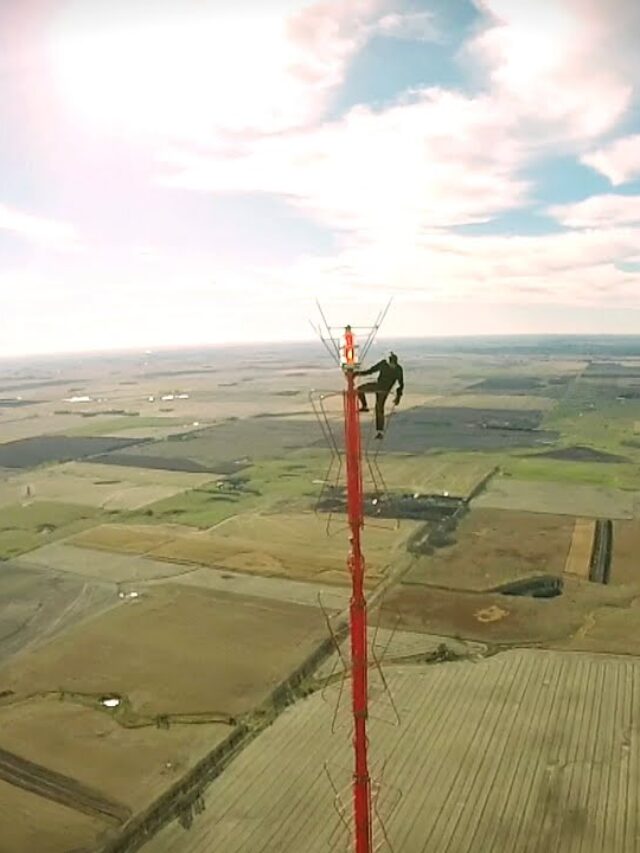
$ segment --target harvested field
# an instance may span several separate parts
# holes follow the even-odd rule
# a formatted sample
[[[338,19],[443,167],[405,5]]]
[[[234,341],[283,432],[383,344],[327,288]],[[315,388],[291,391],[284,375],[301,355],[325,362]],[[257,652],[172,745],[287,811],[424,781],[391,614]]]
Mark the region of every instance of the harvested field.
[[[197,726],[179,725],[160,730],[155,726],[128,728],[121,725],[114,716],[103,709],[98,710],[70,697],[62,701],[54,696],[11,704],[0,704],[0,746],[58,773],[78,781],[82,785],[101,791],[107,800],[120,802],[129,810],[134,812],[144,808],[172,784],[204,754],[229,734],[230,726],[219,723],[201,723]],[[0,835],[4,828],[0,822]]]
[[[377,805],[393,850],[463,853],[565,851],[635,853],[640,832],[635,767],[640,759],[637,739],[640,666],[635,660],[519,649],[484,660],[432,666],[396,666],[387,668],[388,686],[400,711],[400,725],[393,727],[375,719],[371,720],[371,763],[377,776],[384,770]],[[327,770],[340,794],[339,803],[351,814],[348,706],[338,714],[338,730],[332,735],[332,718],[338,699],[336,689],[311,696],[289,708],[240,755],[205,791],[205,808],[187,833],[174,821],[142,848],[142,853],[244,853],[267,850],[282,853],[338,853],[349,849],[349,829],[340,820]]]
[[[640,521],[615,521],[613,528],[613,555],[609,584],[640,584]]]
[[[191,568],[173,582],[185,586],[195,586],[216,591],[233,592],[234,594],[256,598],[263,598],[315,607],[321,602],[323,608],[329,612],[346,611],[349,605],[350,589],[314,583],[289,580],[277,577],[266,577],[210,568]]]
[[[558,516],[483,509],[475,509],[459,522],[455,535],[455,544],[438,549],[432,556],[415,558],[411,568],[404,576],[404,583],[436,586],[451,589],[486,590],[536,575],[559,575],[563,572],[572,537],[573,520],[565,516]]]
[[[393,453],[381,455],[378,460],[379,467],[388,490],[412,492],[424,495],[441,495],[447,492],[451,496],[466,498],[470,496],[479,485],[488,478],[494,467],[482,458],[462,459],[458,460],[438,455],[413,455]]]
[[[101,583],[89,583],[85,579],[69,577],[42,567],[34,568],[18,561],[4,561],[0,572],[0,664],[25,648],[44,641],[49,637],[66,629],[80,620],[114,605],[117,600],[112,589]]]
[[[596,518],[630,519],[634,517],[635,508],[639,493],[598,486],[576,485],[563,482],[544,481],[524,481],[503,477],[495,477],[489,484],[487,490],[472,502],[476,508],[515,510]]]
[[[622,456],[598,450],[585,446],[575,445],[577,446],[567,447],[535,454],[536,457],[581,462],[608,463],[619,463],[629,462],[630,460]]]
[[[122,698],[122,713],[133,723],[153,724],[158,715],[199,715],[203,722],[222,722],[252,710],[326,635],[326,624],[319,608],[225,594],[167,584],[156,587],[143,597],[125,603],[66,632],[38,649],[27,651],[0,669],[2,688],[13,692],[12,702],[38,695],[68,693],[97,698],[114,694]]]
[[[131,584],[133,589],[139,589],[138,584],[152,580],[162,580],[175,577],[193,571],[193,567],[183,564],[175,564],[162,560],[155,560],[135,554],[119,553],[75,547],[62,542],[45,546],[13,560],[13,564],[18,567],[25,566],[62,573],[82,579],[90,580],[112,585]],[[112,588],[111,596],[115,604],[115,593]]]
[[[142,595],[147,584],[163,583],[170,578],[175,585],[200,587],[217,592],[227,592],[257,598],[266,598],[317,607],[319,594],[326,610],[343,610],[349,605],[349,590],[337,587],[273,577],[265,577],[209,567],[197,568],[187,563],[172,563],[167,560],[157,560],[132,554],[117,554],[112,551],[101,551],[88,548],[75,548],[60,541],[12,560],[14,571],[20,576],[35,574],[38,579],[48,579],[40,596],[49,607],[52,597],[51,586],[57,591],[62,582],[54,573],[69,575],[64,582],[77,590],[76,578],[83,580],[98,582],[111,605],[116,603],[114,586],[124,595],[131,590]],[[15,601],[14,608],[6,608],[0,623],[0,636],[11,631],[22,610]],[[28,598],[26,605],[34,609],[42,607],[40,600],[33,602]],[[0,584],[0,596],[8,592],[12,587]],[[89,597],[86,583],[82,584],[83,596]],[[3,576],[9,571],[5,565]],[[6,623],[8,627],[6,632],[2,630]]]
[[[96,527],[71,540],[74,545],[148,556],[173,562],[209,566],[254,574],[341,584],[349,583],[346,567],[346,536],[338,535],[327,537],[325,524],[313,514],[287,514],[261,515],[245,514],[231,518],[207,532],[196,532],[176,526],[111,525]],[[410,522],[404,522],[398,530],[391,523],[383,528],[370,526],[365,533],[369,583],[374,584],[383,578],[394,559],[403,554],[405,541],[417,525]]]
[[[581,628],[589,609],[598,598],[591,597],[586,603],[566,594],[557,597],[540,599],[524,596],[508,596],[497,593],[446,590],[419,584],[403,584],[387,593],[384,601],[380,621],[382,627],[406,631],[453,636],[457,638],[492,644],[538,643],[561,642]],[[604,588],[598,585],[598,591]]]
[[[596,522],[591,519],[579,519],[575,520],[569,552],[565,563],[564,572],[588,580],[589,578],[591,556],[593,548]]]
[[[0,779],[20,788],[34,793],[41,797],[113,824],[123,825],[131,816],[131,812],[121,801],[109,800],[101,790],[89,787],[68,776],[58,773],[39,763],[31,761],[13,752],[0,748]]]
[[[41,435],[41,436],[0,444],[0,465],[9,468],[26,468],[38,466],[44,463],[61,462],[87,457],[119,448],[123,448],[135,443],[132,439],[121,438],[79,437]]]
[[[164,544],[171,542],[177,537],[183,535],[183,531],[177,528],[154,526],[110,524],[95,527],[83,534],[69,540],[69,544],[76,546],[102,549],[119,553],[151,555]]]
[[[97,850],[112,835],[113,825],[103,820],[83,814],[0,780],[0,832],[2,853],[32,853],[36,851],[50,853],[67,853],[74,850]]]
[[[33,574],[46,580],[41,597],[48,606],[52,603],[51,587],[55,586],[56,592],[62,582],[54,573],[75,576],[80,580],[100,582],[111,605],[116,603],[114,584],[122,595],[134,590],[140,596],[147,584],[163,583],[170,578],[173,583],[258,598],[265,598],[317,607],[319,594],[325,608],[329,610],[344,610],[348,605],[350,592],[346,589],[273,577],[269,578],[207,567],[196,568],[192,565],[152,559],[147,557],[72,546],[64,543],[56,543],[31,552],[12,561],[16,573],[21,576]],[[5,633],[2,629],[7,624],[7,634],[20,614],[10,607],[5,610],[6,621],[0,621],[0,636]],[[39,599],[33,603],[29,597],[27,604],[35,609],[42,606]],[[64,581],[77,589],[79,585],[73,576]],[[0,596],[8,592],[9,587],[0,586]],[[5,565],[3,576],[8,572]],[[82,590],[87,594],[83,583]]]
[[[76,463],[68,463],[32,472],[15,474],[0,484],[0,506],[26,500],[51,501],[86,505],[105,509],[134,510],[181,493],[187,489],[196,487],[210,480],[210,475],[168,473],[157,478],[158,482],[148,472],[142,477],[134,470],[124,468],[107,470],[99,465]]]
[[[394,416],[384,443],[384,450],[397,452],[422,453],[435,449],[445,449],[465,451],[485,451],[498,450],[502,452],[510,448],[533,447],[556,440],[557,433],[537,428],[544,414],[540,411],[500,409],[490,410],[456,407],[424,406],[412,409],[399,408]]]

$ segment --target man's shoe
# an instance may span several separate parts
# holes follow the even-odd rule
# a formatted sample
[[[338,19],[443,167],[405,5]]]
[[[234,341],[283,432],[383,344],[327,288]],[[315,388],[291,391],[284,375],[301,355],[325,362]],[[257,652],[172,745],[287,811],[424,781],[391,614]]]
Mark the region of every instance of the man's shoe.
[[[359,410],[359,412],[368,412],[370,411],[368,407],[360,407]]]
[[[379,431],[376,435],[375,438],[379,440],[383,439],[383,432]]]

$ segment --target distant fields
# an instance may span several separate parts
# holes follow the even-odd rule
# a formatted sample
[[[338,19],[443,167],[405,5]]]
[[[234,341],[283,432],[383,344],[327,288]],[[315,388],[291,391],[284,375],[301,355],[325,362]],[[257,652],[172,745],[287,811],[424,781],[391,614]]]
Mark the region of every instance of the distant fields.
[[[280,706],[313,702],[307,691],[322,688],[326,668],[286,685],[312,651],[329,647],[334,616],[345,613],[350,600],[349,534],[343,513],[316,513],[319,496],[345,480],[345,459],[333,459],[309,401],[310,388],[322,389],[337,448],[343,449],[343,377],[320,348],[294,345],[118,354],[4,367],[3,400],[23,389],[29,401],[0,408],[0,747],[99,790],[138,817],[164,794],[181,796],[174,809],[184,823],[200,808],[196,789],[186,777],[235,726],[247,726],[255,747],[296,709]],[[640,646],[640,336],[633,364],[575,341],[513,341],[399,342],[408,390],[398,408],[388,405],[385,441],[376,443],[373,413],[362,417],[363,477],[369,511],[363,537],[370,608],[369,637],[387,669],[394,649],[402,649],[408,681],[436,681],[464,664],[447,658],[490,655],[510,645],[540,645],[634,654]],[[31,852],[105,848],[120,832],[0,779],[0,847]],[[608,584],[588,581],[590,549],[597,520],[613,520],[613,557]],[[413,743],[421,724],[415,707],[399,704],[401,738]],[[375,518],[370,492],[380,475],[388,492],[408,499],[382,503]],[[371,667],[372,719],[384,702],[379,669]],[[485,776],[496,751],[475,750],[469,759]],[[320,764],[313,770],[331,811],[332,793]],[[386,509],[418,513],[418,521],[383,519]],[[221,846],[238,831],[236,818],[222,827]],[[246,824],[252,840],[267,837],[253,818]],[[291,778],[285,806],[296,806],[296,780]],[[464,779],[450,794],[457,804],[465,801]],[[374,345],[372,361],[383,355],[387,342]],[[114,708],[102,704],[106,695],[120,700]],[[191,843],[180,828],[178,845]],[[453,500],[419,500],[430,494]],[[498,824],[487,810],[485,826]],[[443,772],[457,774],[455,762]]]

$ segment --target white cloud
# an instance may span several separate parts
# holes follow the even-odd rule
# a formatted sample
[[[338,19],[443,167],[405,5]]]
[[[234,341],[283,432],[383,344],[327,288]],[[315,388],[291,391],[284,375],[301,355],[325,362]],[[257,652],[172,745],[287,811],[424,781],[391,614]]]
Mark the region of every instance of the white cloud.
[[[513,174],[521,163],[520,149],[508,137],[509,117],[500,113],[489,97],[470,98],[433,88],[418,95],[414,101],[378,112],[362,107],[353,110],[343,119],[307,132],[256,140],[245,145],[243,153],[233,157],[200,157],[176,150],[165,152],[164,162],[169,171],[161,181],[166,185],[213,192],[254,191],[280,194],[292,204],[327,225],[350,232],[365,233],[387,241],[401,235],[416,235],[426,228],[481,221],[526,200],[527,184]]]
[[[394,244],[364,241],[351,246],[334,258],[305,258],[291,269],[269,274],[272,288],[303,283],[308,291],[333,300],[355,299],[360,295],[378,293],[381,301],[385,294],[397,293],[417,301],[445,303],[458,302],[461,307],[494,301],[525,303],[532,301],[569,304],[599,304],[618,298],[640,307],[640,274],[623,273],[617,266],[622,260],[637,260],[640,241],[640,227],[590,231],[571,231],[545,235],[515,236],[494,235],[472,236],[440,231],[425,234],[417,241],[408,240]]]
[[[78,249],[76,229],[70,224],[37,216],[19,211],[0,203],[0,230],[6,230],[33,244],[60,251],[74,251]]]
[[[275,133],[309,124],[320,119],[335,88],[342,82],[348,62],[367,37],[367,28],[383,0],[326,0],[319,2],[280,0],[253,5],[249,15],[240,3],[234,11],[216,2],[183,1],[173,15],[145,16],[140,23],[92,19],[90,27],[80,25],[78,6],[59,18],[49,41],[53,78],[62,99],[74,113],[108,131],[132,136],[209,142],[218,134]]]
[[[613,185],[617,186],[634,179],[640,177],[640,133],[617,139],[612,143],[583,156],[580,161],[595,169],[608,178]]]
[[[572,228],[610,228],[623,225],[640,225],[640,196],[629,196],[610,194],[593,196],[580,202],[553,206],[548,209],[549,214],[562,224]]]
[[[630,86],[621,73],[628,40],[620,29],[629,19],[622,14],[612,22],[594,0],[539,0],[535,3],[514,3],[509,0],[476,0],[486,15],[486,27],[472,39],[471,50],[489,69],[488,91],[473,97],[436,88],[412,93],[397,104],[377,112],[365,106],[355,108],[341,120],[267,136],[246,135],[231,149],[215,143],[197,153],[175,146],[163,152],[164,173],[160,180],[164,185],[211,192],[263,192],[277,194],[329,227],[352,234],[372,235],[389,243],[405,234],[418,235],[426,229],[482,221],[529,201],[529,186],[519,175],[543,151],[576,150],[615,124],[629,102]],[[335,2],[309,6],[289,29],[307,49],[339,44]],[[372,27],[378,31],[399,32],[411,21],[425,23],[425,15],[417,13],[379,15]],[[622,45],[611,62],[594,64],[593,52],[610,45],[615,26]],[[353,35],[353,18],[349,18],[348,31]],[[371,14],[375,5],[363,4]]]
[[[607,294],[635,300],[640,278],[616,268],[619,261],[637,258],[640,229],[622,227],[639,224],[630,202],[594,202],[591,207],[556,207],[550,212],[564,224],[587,230],[526,237],[460,235],[446,230],[463,223],[482,222],[529,202],[533,188],[520,176],[541,152],[578,151],[615,124],[629,103],[631,88],[623,72],[629,56],[626,34],[619,31],[621,48],[605,71],[593,62],[593,52],[611,45],[611,29],[629,22],[623,15],[612,23],[592,0],[517,4],[503,0],[484,0],[479,4],[489,16],[484,30],[473,41],[473,51],[490,70],[486,93],[471,96],[435,88],[416,92],[381,111],[358,106],[340,120],[268,138],[250,138],[230,156],[220,151],[196,154],[175,148],[164,151],[162,184],[206,192],[262,192],[278,194],[300,210],[341,233],[341,249],[331,258],[308,256],[287,269],[262,271],[269,292],[303,290],[336,299],[353,298],[362,293],[401,292],[426,301],[485,301],[491,299],[599,304]],[[398,15],[380,18],[377,30],[400,28]]]
[[[372,32],[378,33],[384,36],[402,39],[431,42],[437,40],[439,35],[434,19],[434,15],[430,12],[407,12],[403,13],[391,13],[380,18],[372,28]]]
[[[381,303],[391,291],[414,303],[455,303],[461,315],[489,303],[603,305],[612,302],[631,307],[640,305],[640,275],[621,271],[620,262],[637,259],[640,234],[635,201],[613,196],[553,208],[551,214],[577,231],[524,237],[462,235],[448,230],[462,223],[481,222],[527,203],[535,189],[521,177],[543,153],[569,152],[579,156],[596,147],[599,135],[610,132],[632,101],[632,87],[640,78],[634,50],[636,4],[587,0],[476,0],[487,17],[470,50],[486,70],[485,91],[471,95],[435,88],[409,93],[382,110],[359,106],[337,121],[323,119],[353,57],[372,33],[415,38],[432,37],[430,15],[391,13],[385,0],[330,0],[316,3],[273,0],[251,10],[252,29],[238,11],[215,17],[215,1],[201,0],[202,15],[139,30],[92,27],[99,35],[87,37],[66,23],[58,34],[57,80],[69,104],[108,130],[134,138],[149,136],[158,143],[161,184],[206,193],[273,193],[338,233],[340,247],[332,257],[309,256],[282,268],[224,270],[211,259],[183,259],[190,269],[169,269],[162,255],[147,254],[139,277],[76,275],[78,294],[87,280],[107,299],[98,324],[88,299],[72,298],[78,345],[181,343],[190,340],[296,336],[298,327],[291,320],[302,299],[329,298],[361,306],[368,300]],[[610,146],[587,155],[618,177],[632,166]],[[64,342],[65,330],[48,328],[52,341]],[[17,313],[26,329],[32,304]],[[44,283],[23,296],[37,301]],[[64,300],[59,289],[46,298]],[[197,7],[188,0],[179,9]]]
[[[594,138],[612,128],[631,104],[633,93],[632,79],[638,80],[637,42],[640,20],[635,0],[612,0],[604,4],[596,0],[537,0],[530,2],[515,2],[511,0],[476,0],[477,5],[490,17],[490,22],[469,45],[470,53],[486,65],[494,94],[505,101],[505,108],[509,108],[522,119],[530,121],[529,134],[537,128],[548,142],[552,133],[561,139],[586,140]]]

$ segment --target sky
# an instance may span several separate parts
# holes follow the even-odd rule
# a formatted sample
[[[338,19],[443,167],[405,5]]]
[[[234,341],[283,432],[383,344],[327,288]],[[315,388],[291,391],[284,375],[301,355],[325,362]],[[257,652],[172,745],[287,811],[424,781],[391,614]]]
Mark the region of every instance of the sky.
[[[0,5],[0,356],[94,350],[308,339],[319,299],[332,324],[368,325],[391,296],[394,300],[383,330],[391,337],[531,333],[640,333],[640,3],[631,0],[144,0],[1,0]]]

